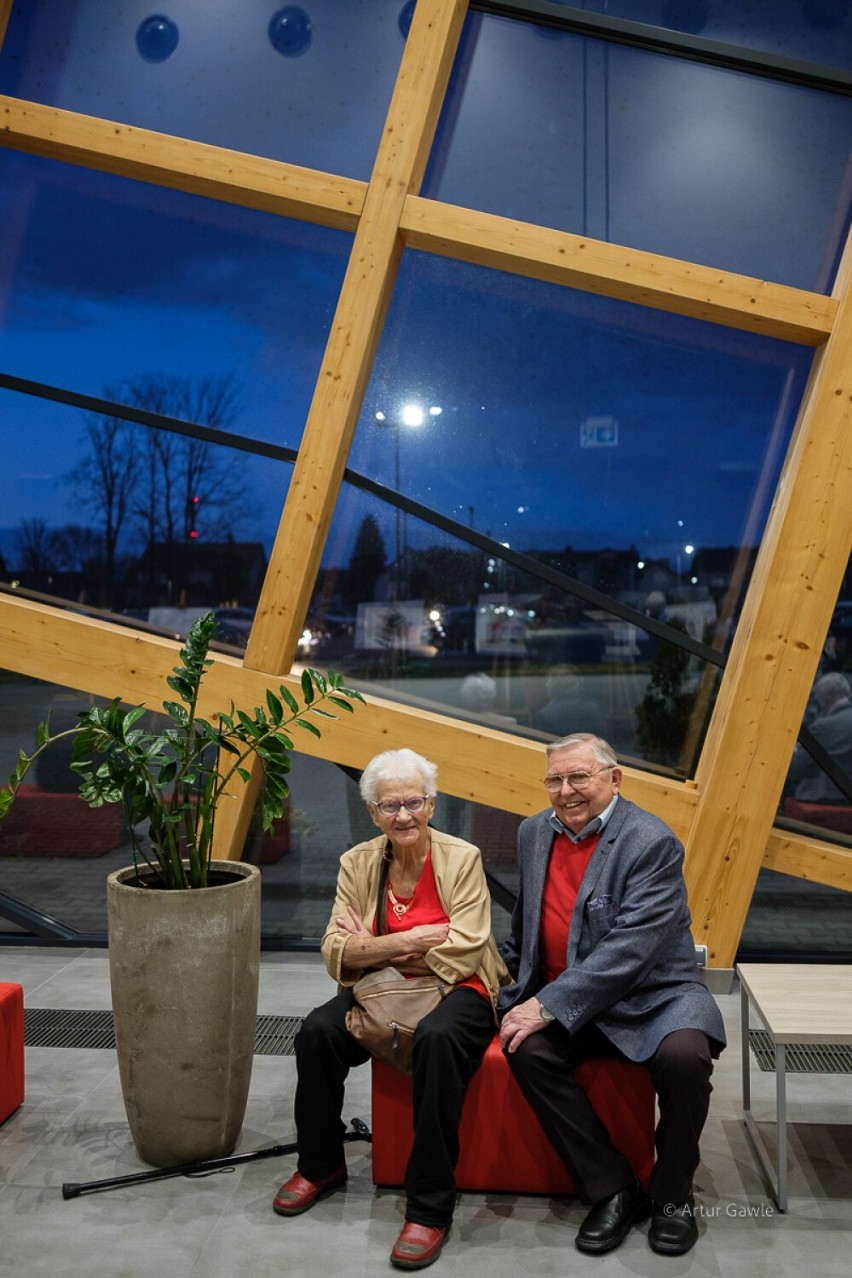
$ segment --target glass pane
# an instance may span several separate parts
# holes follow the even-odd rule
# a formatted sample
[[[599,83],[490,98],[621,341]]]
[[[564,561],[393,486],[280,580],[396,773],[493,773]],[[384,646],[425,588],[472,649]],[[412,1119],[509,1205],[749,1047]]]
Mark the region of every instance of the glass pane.
[[[0,364],[5,372],[88,394],[138,403],[130,388],[138,382],[230,385],[229,412],[210,425],[297,447],[320,364],[345,267],[350,235],[57,163],[0,151],[0,218],[5,228],[0,244]],[[192,396],[182,412],[172,397],[160,411],[185,418],[195,405]],[[156,411],[156,399],[143,405]]]
[[[530,555],[527,569],[500,557],[497,543],[492,554],[466,542],[461,524],[455,537],[407,511],[400,512],[400,558],[395,553],[397,510],[346,485],[338,505],[323,568],[305,625],[300,656],[341,671],[362,691],[545,743],[571,731],[592,731],[609,739],[625,761],[641,761],[662,771],[684,775],[692,771],[717,692],[717,667],[676,646],[684,634],[707,644],[717,640],[718,610],[709,592],[690,587],[691,597],[648,609],[645,591],[620,589],[613,579],[613,555],[589,553],[583,567],[600,585],[611,582],[613,604],[625,605],[623,617],[608,609],[605,595],[595,606],[543,576],[552,565]],[[650,616],[663,623],[663,637],[642,625]]]
[[[807,289],[830,291],[851,208],[847,176],[852,132],[852,99],[554,31],[505,19],[477,14],[469,16],[422,193],[453,203]]]
[[[726,624],[731,622],[730,586],[737,609],[773,494],[812,354],[807,349],[410,251],[404,257],[350,459],[353,468],[445,516],[604,591],[645,604],[698,602],[709,592]],[[395,526],[385,531],[388,559],[404,554]]]
[[[803,733],[795,748],[786,780],[779,814],[785,819],[807,827],[807,832],[823,838],[829,829],[846,841],[852,839],[852,568],[848,567],[823,647],[818,670],[803,719]]]
[[[783,57],[848,68],[852,67],[852,24],[848,0],[750,0],[746,5],[740,0],[653,0],[577,0],[564,0],[576,8],[643,23]]]
[[[120,806],[92,810],[79,798],[69,766],[71,748],[60,742],[35,763],[11,810],[0,827],[0,858],[3,894],[36,910],[48,914],[62,925],[82,933],[105,932],[106,874],[130,862],[129,852]],[[87,695],[5,672],[0,673],[0,713],[4,727],[0,737],[0,775],[4,783],[15,768],[19,750],[34,751],[36,725],[50,712],[53,731],[73,726],[79,712],[99,702]],[[8,931],[6,914],[0,912],[0,931]]]
[[[193,617],[208,608],[217,609],[222,641],[244,648],[290,477],[290,465],[168,431],[155,429],[0,389],[0,413],[3,423],[4,466],[0,472],[0,575],[17,587],[119,613],[171,634],[185,634]],[[150,394],[164,396],[171,390],[197,392],[196,384],[164,381],[150,383]]]
[[[849,963],[852,947],[852,893],[767,870],[760,870],[735,961],[832,961]]]
[[[313,0],[306,7],[253,0],[170,0],[167,16],[131,0],[40,0],[35,4],[14,5],[0,61],[0,92],[56,107],[364,180],[369,178],[404,45],[399,19],[402,5],[380,0]]]

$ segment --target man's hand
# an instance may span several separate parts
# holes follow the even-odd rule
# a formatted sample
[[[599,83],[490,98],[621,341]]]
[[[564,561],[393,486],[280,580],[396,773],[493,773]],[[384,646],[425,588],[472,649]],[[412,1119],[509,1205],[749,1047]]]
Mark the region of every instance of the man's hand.
[[[501,1047],[510,1053],[514,1052],[528,1036],[545,1028],[548,1022],[542,1019],[540,1011],[541,1005],[537,998],[533,997],[512,1008],[503,1019],[499,1033]]]

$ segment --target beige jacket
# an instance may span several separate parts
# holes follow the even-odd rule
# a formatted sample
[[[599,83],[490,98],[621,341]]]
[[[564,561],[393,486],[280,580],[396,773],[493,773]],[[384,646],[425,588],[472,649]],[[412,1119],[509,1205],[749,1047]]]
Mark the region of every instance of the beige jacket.
[[[425,959],[430,968],[447,982],[455,983],[477,973],[495,1002],[499,987],[510,981],[508,970],[499,955],[491,930],[491,905],[479,849],[465,841],[432,829],[431,834],[432,862],[438,894],[450,921],[450,930],[446,941],[426,953]],[[340,987],[351,986],[362,975],[362,971],[343,967],[343,950],[348,936],[338,933],[335,920],[339,916],[347,917],[346,907],[351,904],[363,920],[366,928],[372,931],[385,836],[356,845],[341,857],[335,900],[330,920],[321,944],[321,950],[328,972]]]

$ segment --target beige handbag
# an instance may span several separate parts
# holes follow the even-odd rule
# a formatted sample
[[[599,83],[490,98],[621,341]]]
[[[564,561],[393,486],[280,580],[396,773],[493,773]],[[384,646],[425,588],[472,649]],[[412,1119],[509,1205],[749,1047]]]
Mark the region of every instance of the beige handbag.
[[[353,988],[355,1003],[346,1016],[346,1029],[374,1056],[386,1062],[405,1074],[411,1074],[414,1034],[420,1020],[437,1007],[452,987],[438,977],[428,976],[406,978],[394,966],[369,973],[358,981]]]

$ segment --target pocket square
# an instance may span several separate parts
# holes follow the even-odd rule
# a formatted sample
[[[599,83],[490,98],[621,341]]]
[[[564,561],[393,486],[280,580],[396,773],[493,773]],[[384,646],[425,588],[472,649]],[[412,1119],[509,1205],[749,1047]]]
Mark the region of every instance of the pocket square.
[[[612,908],[614,903],[611,894],[603,894],[599,896],[591,899],[587,902],[587,910],[591,912],[603,909]]]

